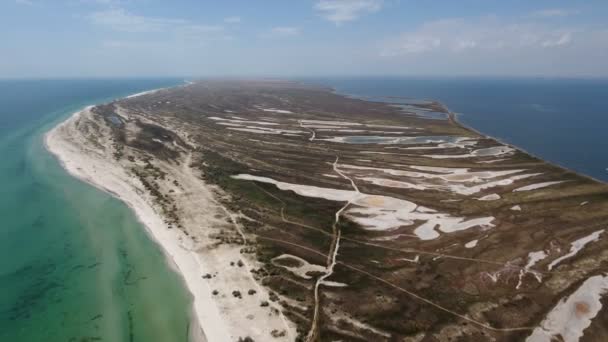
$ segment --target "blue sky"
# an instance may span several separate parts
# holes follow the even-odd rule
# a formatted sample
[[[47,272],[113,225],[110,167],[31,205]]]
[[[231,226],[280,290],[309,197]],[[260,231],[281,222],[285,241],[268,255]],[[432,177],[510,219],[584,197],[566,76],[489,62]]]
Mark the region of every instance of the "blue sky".
[[[226,0],[222,1],[182,0],[3,0],[0,4],[0,77],[91,77],[218,76],[346,76],[375,75],[412,76],[525,76],[608,77],[608,1],[488,0],[429,1],[415,0]]]

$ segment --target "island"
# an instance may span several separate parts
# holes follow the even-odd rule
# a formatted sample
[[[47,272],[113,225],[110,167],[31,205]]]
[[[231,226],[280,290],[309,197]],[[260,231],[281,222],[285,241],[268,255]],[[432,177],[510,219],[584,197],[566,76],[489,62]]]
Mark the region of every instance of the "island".
[[[193,298],[192,339],[206,341],[428,341],[608,341],[608,312],[604,295],[608,290],[608,185],[544,161],[464,126],[440,102],[416,100],[398,104],[343,96],[326,87],[280,80],[206,80],[172,88],[143,93],[81,110],[47,134],[45,144],[71,174],[119,198],[131,207],[183,279]]]

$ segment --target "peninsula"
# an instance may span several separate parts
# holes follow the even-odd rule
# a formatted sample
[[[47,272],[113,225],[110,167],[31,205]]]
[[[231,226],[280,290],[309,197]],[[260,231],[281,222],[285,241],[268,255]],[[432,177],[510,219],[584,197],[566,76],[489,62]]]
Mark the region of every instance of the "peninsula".
[[[606,298],[608,283],[608,186],[538,159],[460,125],[439,102],[417,101],[402,106],[345,97],[322,87],[286,81],[237,81],[213,80],[145,93],[81,110],[47,134],[46,145],[71,174],[118,197],[131,207],[180,273],[193,297],[193,339],[207,341],[553,341],[608,341]]]

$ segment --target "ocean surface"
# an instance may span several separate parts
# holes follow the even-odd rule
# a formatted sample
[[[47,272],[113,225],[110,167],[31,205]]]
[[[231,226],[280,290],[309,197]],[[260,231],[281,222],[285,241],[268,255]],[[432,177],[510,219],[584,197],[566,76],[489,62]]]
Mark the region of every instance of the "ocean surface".
[[[69,176],[43,146],[43,134],[72,113],[87,105],[99,103],[141,91],[179,84],[181,80],[65,80],[59,81],[39,80],[0,80],[0,341],[187,341],[191,299],[177,274],[171,270],[158,246],[152,242],[134,215],[125,205],[108,195]]]
[[[439,100],[452,111],[458,113],[458,120],[483,133],[523,149],[541,158],[608,183],[608,80],[574,79],[488,79],[474,78],[425,79],[403,78],[315,78],[306,81],[333,87],[339,93],[388,102],[410,102],[396,97]]]

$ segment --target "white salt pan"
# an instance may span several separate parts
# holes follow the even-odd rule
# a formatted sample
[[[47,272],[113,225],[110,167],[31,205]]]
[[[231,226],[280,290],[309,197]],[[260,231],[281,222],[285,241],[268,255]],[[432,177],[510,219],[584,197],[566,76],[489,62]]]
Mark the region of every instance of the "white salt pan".
[[[477,246],[478,242],[478,240],[473,240],[469,242],[464,245],[466,249],[467,248],[473,248]]]
[[[559,184],[564,182],[566,181],[554,181],[552,182],[546,182],[534,184],[518,188],[512,191],[515,191],[513,192],[529,191],[547,187],[552,185]]]
[[[559,339],[565,342],[577,342],[582,337],[586,328],[590,326],[592,321],[602,308],[601,298],[608,290],[608,276],[604,275],[597,275],[587,279],[579,288],[566,299],[562,299],[552,310],[541,323],[526,340],[528,342],[551,342]]]
[[[495,194],[491,194],[481,197],[482,198],[478,198],[478,200],[483,201],[492,201],[500,199],[501,197],[500,195],[493,193]]]
[[[548,266],[548,270],[552,270],[555,266],[564,260],[570,258],[574,256],[588,244],[592,242],[595,242],[599,240],[600,236],[604,231],[603,229],[594,232],[589,235],[579,239],[571,243],[571,247],[570,252],[552,261]]]
[[[451,216],[445,213],[439,213],[427,208],[422,207],[424,212],[416,211],[420,207],[409,201],[391,197],[361,193],[351,190],[345,190],[326,188],[282,182],[266,177],[255,176],[246,174],[233,176],[234,179],[249,180],[273,184],[282,190],[290,190],[301,196],[325,199],[335,201],[345,202],[350,201],[352,206],[345,211],[345,216],[361,225],[364,229],[378,231],[388,231],[406,226],[410,226],[419,221],[425,222],[414,229],[414,234],[422,240],[430,240],[440,237],[438,231],[449,233],[460,231],[475,227],[490,228],[495,217],[484,217],[469,219]]]
[[[516,289],[519,289],[523,282],[523,278],[526,273],[531,273],[534,275],[538,282],[541,282],[543,276],[539,273],[534,271],[530,272],[530,267],[533,267],[537,262],[542,260],[548,256],[544,251],[538,251],[536,252],[530,252],[528,255],[528,262],[525,266],[523,270],[520,270],[519,279]]]

